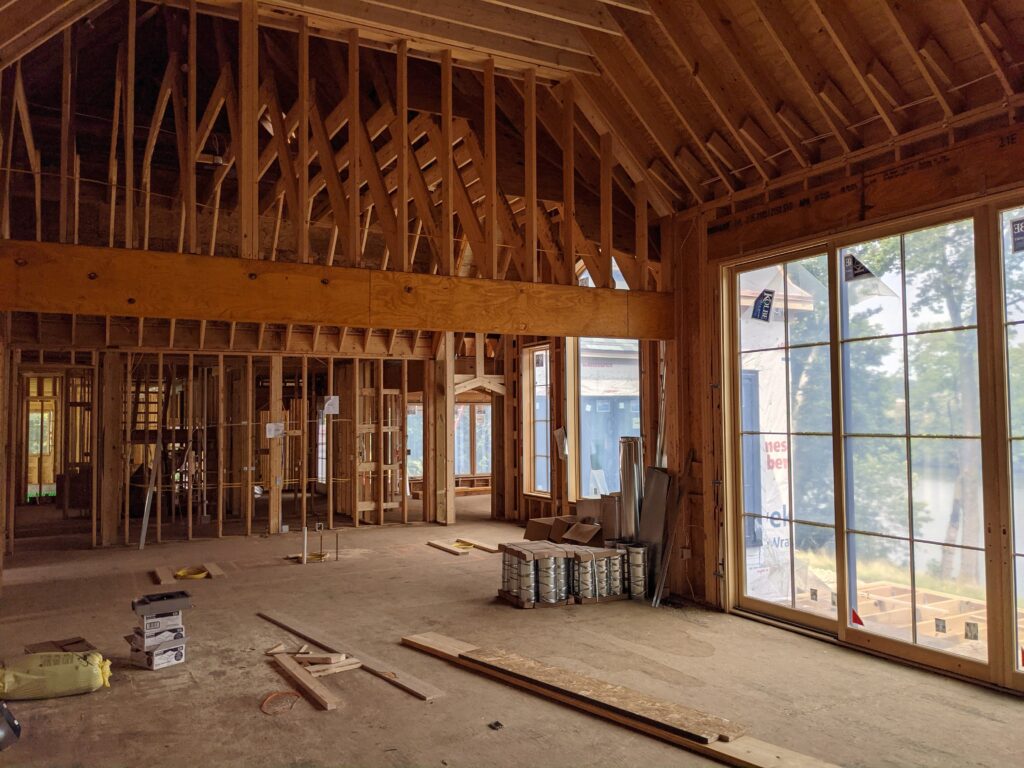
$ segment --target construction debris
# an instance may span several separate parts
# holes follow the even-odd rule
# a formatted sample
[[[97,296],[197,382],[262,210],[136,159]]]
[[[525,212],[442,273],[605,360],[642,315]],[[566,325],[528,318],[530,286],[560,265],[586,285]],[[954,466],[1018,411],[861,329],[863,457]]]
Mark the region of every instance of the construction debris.
[[[130,661],[137,666],[155,670],[181,663],[185,660],[186,633],[183,624],[182,611],[192,607],[190,593],[183,591],[147,595],[132,601],[132,609],[140,619],[132,634],[124,636],[130,647]]]

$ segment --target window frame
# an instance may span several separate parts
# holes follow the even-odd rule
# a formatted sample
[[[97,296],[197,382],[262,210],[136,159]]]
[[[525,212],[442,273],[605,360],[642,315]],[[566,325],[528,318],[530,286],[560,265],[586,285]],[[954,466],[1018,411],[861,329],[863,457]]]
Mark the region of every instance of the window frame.
[[[850,228],[830,237],[821,237],[718,261],[710,277],[710,287],[720,293],[720,363],[723,404],[720,437],[723,441],[724,498],[726,530],[723,550],[727,553],[724,588],[726,609],[757,618],[776,619],[837,638],[843,644],[956,675],[1024,692],[1024,670],[1017,670],[1014,658],[1017,647],[1014,629],[1012,525],[1006,333],[999,212],[1024,205],[1024,192],[1018,189],[887,221]],[[984,505],[988,658],[986,662],[874,634],[849,625],[846,502],[842,361],[839,322],[841,303],[838,256],[842,248],[878,238],[910,232],[963,219],[973,219],[977,317],[978,381],[981,403],[982,496]],[[822,253],[828,253],[830,310],[830,368],[832,379],[833,443],[836,523],[837,619],[820,620],[817,616],[744,596],[742,517],[743,482],[739,408],[740,378],[737,300],[735,292],[739,272]]]
[[[551,391],[552,385],[551,374],[552,346],[550,341],[527,346],[522,349],[521,356],[522,427],[523,431],[522,458],[523,491],[525,495],[551,499],[553,448],[553,438],[551,434]],[[547,404],[548,442],[545,453],[537,454],[536,427],[537,421],[534,416],[534,407],[536,387],[534,357],[543,352],[547,354],[547,386],[548,393]],[[536,488],[536,460],[537,456],[545,456],[548,460],[547,490]]]

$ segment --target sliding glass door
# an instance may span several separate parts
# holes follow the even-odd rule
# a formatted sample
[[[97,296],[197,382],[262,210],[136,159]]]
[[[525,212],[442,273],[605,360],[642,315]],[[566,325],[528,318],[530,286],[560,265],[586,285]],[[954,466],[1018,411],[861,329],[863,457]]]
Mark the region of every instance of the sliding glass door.
[[[973,221],[968,219],[840,248],[841,310],[846,539],[849,580],[849,625],[864,631],[981,660],[987,658],[985,569]]]
[[[742,474],[742,558],[745,596],[754,605],[760,602],[834,619],[837,610],[830,370],[828,264],[825,254],[816,254],[740,274],[738,283],[739,377],[739,414]]]
[[[1024,689],[1024,208],[981,207],[961,216],[824,244],[812,250],[731,267],[730,438],[731,572],[737,579],[736,606],[832,633],[842,641],[1010,687]]]

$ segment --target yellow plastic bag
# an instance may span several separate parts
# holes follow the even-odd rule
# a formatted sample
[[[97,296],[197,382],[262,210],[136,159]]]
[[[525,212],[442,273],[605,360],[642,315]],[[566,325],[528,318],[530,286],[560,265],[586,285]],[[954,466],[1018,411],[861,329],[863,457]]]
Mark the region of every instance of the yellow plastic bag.
[[[6,660],[0,668],[0,699],[14,700],[41,699],[73,695],[95,691],[102,687],[109,687],[110,661],[104,659],[96,650],[83,653],[67,652],[47,652],[21,655]]]

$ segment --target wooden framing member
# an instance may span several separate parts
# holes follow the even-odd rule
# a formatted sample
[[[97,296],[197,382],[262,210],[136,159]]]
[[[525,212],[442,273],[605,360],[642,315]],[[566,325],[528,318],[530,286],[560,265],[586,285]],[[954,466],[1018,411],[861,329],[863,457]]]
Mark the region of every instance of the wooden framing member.
[[[240,234],[240,251],[243,258],[256,259],[259,255],[258,165],[258,115],[257,94],[259,87],[258,79],[259,35],[256,3],[241,3],[239,34],[239,86],[240,135],[237,172],[239,188]]]
[[[837,119],[837,113],[831,110],[826,104],[830,80],[822,66],[816,59],[810,46],[801,37],[797,26],[789,12],[783,7],[769,0],[752,0],[762,21],[776,43],[778,48],[803,86],[812,102],[816,105],[843,153],[848,153],[859,146],[859,140],[852,130]],[[832,85],[832,92],[838,93],[838,88]]]
[[[299,120],[297,143],[298,149],[298,188],[297,192],[301,221],[297,234],[298,242],[298,260],[302,263],[310,262],[309,245],[309,201],[308,178],[309,150],[309,103],[310,99],[309,60],[309,29],[307,17],[301,16],[299,23],[298,54],[298,98]]]
[[[252,530],[254,507],[254,435],[253,431],[254,411],[254,384],[253,355],[247,355],[245,373],[245,446],[244,455],[245,465],[243,469],[245,479],[242,484],[243,504],[245,519],[245,535],[252,536]]]
[[[537,209],[538,205],[537,188],[537,113],[536,70],[529,69],[525,72],[524,83],[524,135],[525,205],[525,273],[520,277],[527,282],[536,282],[540,280],[537,248],[538,236]]]
[[[195,415],[194,358],[193,354],[189,353],[186,360],[187,370],[185,385],[185,444],[184,461],[187,492],[186,501],[186,512],[187,522],[186,526],[187,538],[190,542],[193,538],[193,508],[195,492],[196,470],[195,446],[197,441],[195,434]]]
[[[223,537],[225,492],[225,463],[227,459],[227,453],[225,449],[227,415],[226,406],[226,388],[224,358],[224,354],[217,354],[217,383],[216,387],[217,407],[216,411],[217,417],[216,433],[217,447],[217,486],[216,490],[217,538]]]
[[[453,331],[626,338],[670,338],[673,295],[634,291],[594,291],[580,287],[427,275],[400,272],[266,262],[19,241],[0,241],[0,278],[10,289],[0,294],[0,311],[63,312],[73,302],[83,314],[165,318],[312,325],[319,324],[361,328],[436,329]]]
[[[396,111],[391,133],[397,147],[397,208],[396,215],[399,239],[398,252],[395,256],[399,269],[410,272],[415,251],[410,249],[409,216],[409,160],[410,152],[408,130],[408,41],[400,40],[397,45],[396,54],[396,85],[395,89]]]
[[[481,172],[485,188],[484,212],[486,249],[477,258],[482,274],[491,278],[497,278],[499,274],[498,233],[497,219],[499,202],[498,197],[497,160],[495,72],[493,58],[485,62],[483,83],[484,91],[484,149],[485,165]]]
[[[452,112],[452,88],[453,68],[451,51],[446,49],[441,56],[441,143],[437,149],[441,178],[440,269],[442,275],[457,275],[454,236],[454,190],[455,162],[453,157]]]
[[[282,493],[284,481],[283,455],[286,438],[284,434],[272,436],[268,432],[266,440],[269,452],[270,492],[268,522],[268,534],[280,534],[282,521]],[[280,354],[270,355],[270,380],[269,421],[273,424],[283,424],[283,403],[282,399],[283,377],[283,359]]]
[[[359,28],[352,28],[348,35],[348,55],[346,100],[348,105],[348,122],[351,139],[348,144],[349,158],[348,177],[349,181],[348,194],[349,202],[347,224],[347,252],[354,265],[359,266],[362,262],[362,245],[360,235],[360,208],[358,204],[360,197],[361,167],[360,142],[354,138],[361,124],[360,99]],[[330,164],[329,157],[321,156],[321,162],[327,162],[327,172],[329,173]],[[367,162],[371,162],[373,158],[366,158]]]
[[[126,31],[124,101],[124,144],[125,196],[124,205],[125,247],[135,248],[135,231],[134,216],[136,204],[134,148],[135,126],[136,39],[137,15],[137,0],[127,0],[128,9]]]

